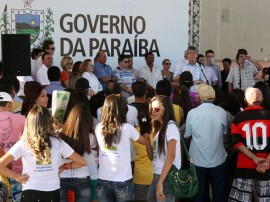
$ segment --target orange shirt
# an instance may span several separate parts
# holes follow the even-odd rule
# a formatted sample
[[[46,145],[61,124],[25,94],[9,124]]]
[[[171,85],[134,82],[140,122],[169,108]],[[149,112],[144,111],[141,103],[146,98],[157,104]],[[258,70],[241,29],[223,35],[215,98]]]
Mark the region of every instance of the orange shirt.
[[[68,72],[64,70],[61,72],[61,85],[66,88],[67,88],[67,87],[64,82],[65,81],[69,80],[69,79],[71,72]]]

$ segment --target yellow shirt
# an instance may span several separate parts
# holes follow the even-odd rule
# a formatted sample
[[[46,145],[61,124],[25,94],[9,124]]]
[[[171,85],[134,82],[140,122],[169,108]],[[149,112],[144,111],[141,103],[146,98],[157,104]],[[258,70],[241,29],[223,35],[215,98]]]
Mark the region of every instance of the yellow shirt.
[[[21,111],[22,104],[16,101],[13,101],[12,104],[11,112],[16,113],[22,112]]]
[[[134,164],[134,175],[133,179],[135,184],[144,185],[150,185],[152,181],[153,177],[153,169],[152,162],[147,155],[146,146],[133,141],[134,148],[135,152]],[[139,127],[135,127],[138,131],[139,133]]]
[[[173,108],[175,116],[175,120],[178,125],[179,127],[181,122],[180,111],[181,107],[179,105],[173,104]]]

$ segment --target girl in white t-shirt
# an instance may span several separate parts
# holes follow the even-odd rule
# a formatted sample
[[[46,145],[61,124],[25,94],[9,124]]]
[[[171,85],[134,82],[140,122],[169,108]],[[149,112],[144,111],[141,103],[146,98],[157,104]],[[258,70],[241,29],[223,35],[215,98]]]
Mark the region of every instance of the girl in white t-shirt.
[[[63,128],[59,135],[60,138],[64,141],[87,161],[88,165],[82,167],[78,169],[72,169],[63,171],[60,176],[61,188],[61,201],[67,201],[67,194],[68,190],[73,190],[75,193],[75,201],[80,202],[91,201],[92,190],[91,189],[90,173],[90,169],[96,167],[95,162],[90,154],[93,153],[92,148],[96,147],[95,140],[92,136],[94,132],[93,120],[90,111],[89,106],[82,104],[76,104],[72,109],[69,114],[67,119],[64,124]]]
[[[86,161],[62,140],[54,136],[53,119],[50,112],[44,107],[35,105],[28,114],[25,129],[22,137],[0,160],[0,173],[12,178],[23,184],[21,200],[23,202],[37,202],[35,201],[45,202],[49,201],[54,202],[59,202],[60,198],[60,185],[59,174],[64,168],[62,164],[62,157],[67,158],[73,161],[65,165],[65,168],[77,168],[86,165]],[[22,158],[23,169],[22,174],[15,173],[6,166],[15,159],[16,160],[20,158],[21,156]]]
[[[130,142],[132,140],[139,142],[137,143],[145,144],[145,140],[131,124],[127,123],[126,116],[128,109],[126,99],[119,95],[114,94],[107,96],[102,109],[101,122],[97,126],[95,131],[99,147],[99,165],[97,189],[98,197],[99,202],[118,202],[127,201],[133,199],[134,193],[132,176]]]
[[[169,190],[169,186],[167,177],[170,169],[173,163],[179,170],[181,163],[180,134],[175,122],[174,113],[172,105],[168,96],[158,95],[153,97],[150,103],[149,108],[152,118],[152,125],[153,143],[151,147],[150,139],[152,138],[147,137],[146,149],[149,157],[153,162],[153,167],[154,177],[152,182],[149,188],[147,196],[148,201],[153,202],[160,201],[171,202],[175,202],[175,197],[171,194]]]

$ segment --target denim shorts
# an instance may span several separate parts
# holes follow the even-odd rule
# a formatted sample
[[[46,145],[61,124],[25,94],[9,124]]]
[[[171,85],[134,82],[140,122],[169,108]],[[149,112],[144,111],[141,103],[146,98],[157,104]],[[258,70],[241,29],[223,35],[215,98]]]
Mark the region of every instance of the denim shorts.
[[[128,180],[123,182],[117,182],[99,179],[98,180],[97,185],[97,189],[98,201],[101,202],[122,202],[134,199],[134,190],[133,179]]]
[[[10,184],[11,184],[12,192],[12,202],[17,202],[21,201],[22,188],[22,184],[21,183],[16,181],[15,179],[11,178],[9,178]]]
[[[91,182],[90,177],[85,177],[87,178],[60,178],[60,187],[61,185],[60,192],[60,196],[61,202],[66,202],[67,200],[67,191],[70,190],[74,191],[75,195],[75,198],[76,202],[80,202],[91,201],[92,190],[91,189]]]

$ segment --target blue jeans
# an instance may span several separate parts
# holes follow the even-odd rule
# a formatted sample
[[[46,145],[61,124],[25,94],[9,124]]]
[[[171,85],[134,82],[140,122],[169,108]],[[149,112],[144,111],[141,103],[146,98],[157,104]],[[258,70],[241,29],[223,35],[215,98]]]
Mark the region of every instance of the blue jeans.
[[[148,191],[147,196],[147,200],[150,202],[161,202],[156,196],[156,188],[158,180],[160,175],[156,174],[154,174],[154,177]],[[161,201],[164,202],[173,202],[175,201],[175,197],[169,190],[169,184],[167,176],[165,180],[163,183],[163,193],[165,196],[165,200]]]
[[[216,167],[211,168],[207,168],[196,166],[196,171],[199,182],[199,188],[198,192],[195,196],[192,201],[194,202],[198,202],[207,201],[207,200],[209,196],[209,183],[210,183],[212,191],[213,198],[212,202],[225,202],[226,200],[226,183],[227,177],[226,162]]]
[[[18,182],[14,179],[13,178],[9,178],[10,184],[11,184],[12,192],[12,202],[19,202],[21,200],[22,188],[22,184]]]
[[[116,182],[98,179],[97,185],[97,189],[98,201],[101,202],[123,202],[134,199],[134,192],[133,179],[128,180],[123,182]]]
[[[75,193],[75,198],[76,202],[80,202],[91,201],[91,194],[92,194],[90,181],[90,177],[86,177],[88,178],[60,178],[60,187],[61,185],[60,192],[60,201],[62,202],[66,202],[67,200],[67,191],[69,190],[73,190]]]

